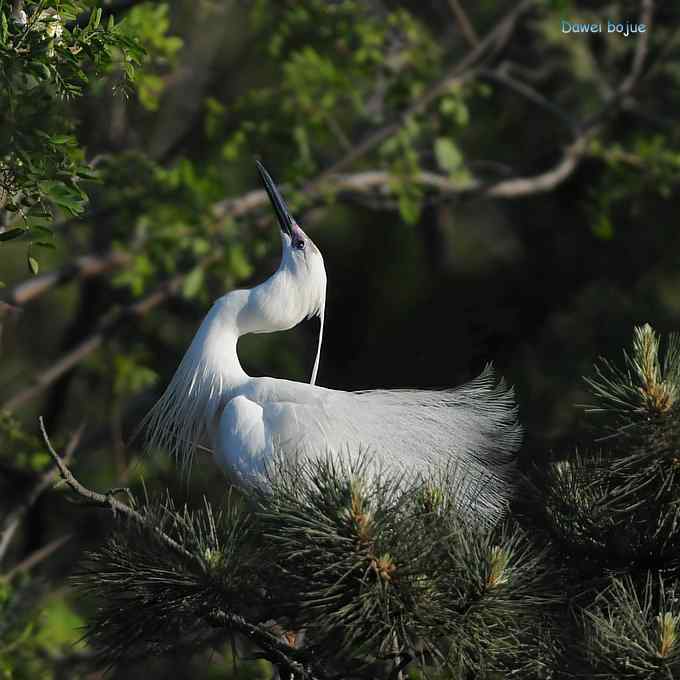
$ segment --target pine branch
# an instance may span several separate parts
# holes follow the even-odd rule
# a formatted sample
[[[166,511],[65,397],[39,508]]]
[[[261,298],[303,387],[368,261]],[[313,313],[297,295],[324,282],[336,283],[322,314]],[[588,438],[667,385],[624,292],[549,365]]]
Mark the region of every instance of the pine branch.
[[[118,501],[112,492],[102,494],[87,488],[77,480],[51,443],[41,417],[40,426],[45,443],[64,481],[73,492],[87,504],[110,509],[117,516],[131,521],[144,535],[149,536],[181,560],[175,570],[161,559],[148,558],[147,550],[153,550],[153,545],[143,537],[139,554],[131,552],[136,534],[128,528],[125,539],[118,538],[100,553],[90,555],[90,566],[76,577],[77,582],[98,593],[107,589],[118,598],[125,597],[136,610],[145,599],[134,597],[145,590],[145,569],[149,571],[149,583],[167,595],[178,587],[185,592],[178,601],[181,618],[172,620],[191,624],[192,606],[198,611],[213,603],[204,617],[209,624],[240,633],[259,646],[273,663],[303,679],[318,680],[329,677],[309,662],[299,661],[300,651],[271,635],[263,627],[249,622],[242,616],[215,606],[216,586],[210,586],[205,577],[216,569],[222,574],[237,572],[227,560],[230,549],[233,560],[238,545],[235,534],[224,533],[224,526],[218,531],[218,522],[207,504],[204,512],[205,522],[198,521],[191,515],[178,513],[170,503],[157,511],[147,508],[144,513]],[[138,613],[136,627],[131,626],[127,610],[123,610],[123,624],[115,630],[114,615],[105,612],[89,636],[106,645],[109,660],[134,652],[132,643],[141,641],[139,636],[168,631],[161,626],[162,614],[172,610],[173,598],[162,596],[154,600],[161,609],[151,608],[151,602],[147,597],[144,615],[152,628],[139,627],[142,615]],[[248,562],[239,554],[240,570],[249,571]],[[181,537],[181,541],[167,532],[168,527]],[[120,604],[114,604],[114,612],[121,614]],[[232,525],[233,532],[239,532],[238,526]],[[128,578],[120,578],[128,570]],[[247,604],[252,611],[253,601]]]
[[[264,657],[282,671],[288,672],[293,677],[303,680],[329,680],[337,677],[310,661],[300,661],[296,659],[307,655],[268,632],[255,625],[248,623],[243,617],[217,609],[210,612],[206,618],[210,624],[219,627],[225,627],[239,633],[262,649],[265,653]]]
[[[661,352],[661,340],[648,323],[635,329],[631,354],[624,351],[624,367],[618,367],[602,357],[596,366],[594,377],[585,378],[595,400],[593,404],[585,406],[586,412],[616,415],[614,431],[623,434],[629,427],[655,419],[673,418],[680,396],[680,333],[670,334],[666,342],[665,351]]]
[[[643,583],[639,587],[630,577],[612,579],[610,585],[583,614],[587,634],[586,641],[590,657],[595,673],[608,675],[625,680],[646,680],[650,678],[675,678],[680,671],[680,608],[675,593],[678,583],[666,584],[663,579],[648,573]]]
[[[446,668],[474,671],[481,656],[491,667],[506,668],[535,656],[535,626],[550,599],[543,584],[545,564],[543,554],[533,552],[525,538],[517,531],[491,530],[464,522],[456,486],[461,483],[461,470],[452,469],[411,481],[378,472],[364,453],[340,461],[325,456],[305,463],[277,461],[267,475],[272,492],[261,495],[259,503],[263,535],[271,547],[273,598],[291,618],[292,626],[306,630],[305,646],[316,655],[340,660],[349,673],[366,671],[393,654]]]

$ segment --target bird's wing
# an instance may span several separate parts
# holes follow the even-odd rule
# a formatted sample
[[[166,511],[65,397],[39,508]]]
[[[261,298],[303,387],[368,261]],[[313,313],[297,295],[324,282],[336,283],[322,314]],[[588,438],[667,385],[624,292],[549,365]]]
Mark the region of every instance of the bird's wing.
[[[267,441],[264,426],[263,410],[261,406],[242,395],[238,395],[227,402],[220,417],[215,439],[216,461],[229,477],[236,473],[241,476],[249,476],[259,472],[268,453]]]
[[[437,391],[415,390],[377,390],[353,393],[322,388],[304,383],[268,378],[251,379],[239,398],[228,403],[219,425],[218,458],[223,465],[231,465],[246,471],[260,471],[277,451],[309,458],[324,455],[328,452],[356,454],[363,450],[373,455],[376,464],[400,472],[423,472],[433,464],[452,464],[459,471],[461,504],[490,519],[500,514],[511,491],[515,475],[512,460],[522,438],[512,391],[496,380],[490,367],[476,379],[454,390]]]
[[[303,383],[293,383],[281,386],[277,396],[276,384],[261,385],[259,389],[245,389],[243,393],[228,401],[219,419],[215,439],[216,461],[228,475],[235,473],[243,479],[251,478],[255,481],[264,474],[266,466],[278,451],[296,455],[309,455],[313,452],[324,452],[329,449],[326,440],[333,434],[329,428],[330,416],[323,399],[316,398],[302,390],[300,395],[294,386],[311,387]]]

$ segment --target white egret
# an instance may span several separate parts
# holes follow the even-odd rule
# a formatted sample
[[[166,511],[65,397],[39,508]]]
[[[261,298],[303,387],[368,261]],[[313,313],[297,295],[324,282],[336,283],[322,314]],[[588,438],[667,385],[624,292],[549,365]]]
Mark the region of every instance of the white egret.
[[[320,250],[293,219],[276,186],[259,162],[258,167],[281,228],[282,256],[278,270],[263,283],[249,290],[235,290],[218,299],[206,316],[166,390],[147,417],[147,446],[172,452],[183,465],[189,464],[198,445],[212,449],[216,463],[229,475],[245,482],[259,480],[275,455],[306,458],[327,455],[346,456],[361,449],[370,451],[379,466],[401,472],[425,472],[432,463],[453,463],[463,477],[457,502],[485,521],[493,521],[501,514],[512,488],[512,459],[522,439],[513,392],[497,381],[489,365],[478,378],[453,390],[376,390],[349,392],[314,386],[320,353],[327,278]],[[322,321],[311,384],[268,377],[249,377],[237,358],[237,340],[245,334],[284,331],[317,314]]]

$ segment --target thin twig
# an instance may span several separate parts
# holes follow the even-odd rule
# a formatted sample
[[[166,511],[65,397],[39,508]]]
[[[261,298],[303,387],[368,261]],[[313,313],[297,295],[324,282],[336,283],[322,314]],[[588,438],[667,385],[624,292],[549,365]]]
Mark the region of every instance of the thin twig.
[[[471,23],[459,0],[449,0],[449,3],[451,10],[460,26],[462,32],[468,42],[472,47],[476,47],[479,43],[479,37]]]
[[[53,540],[29,555],[23,560],[14,566],[7,572],[0,576],[0,583],[9,581],[19,574],[29,571],[47,559],[64,545],[72,538],[72,534],[67,534]]]
[[[643,77],[644,68],[649,49],[649,45],[654,9],[654,0],[641,0],[640,23],[644,23],[647,28],[644,33],[640,33],[638,37],[630,71],[612,94],[604,106],[581,125],[582,129],[593,129],[607,116],[614,110],[622,106]]]
[[[549,112],[559,118],[572,133],[575,133],[576,129],[575,121],[565,112],[562,109],[551,102],[543,95],[534,88],[526,83],[515,78],[510,75],[507,68],[499,68],[494,70],[482,69],[479,72],[480,77],[486,78],[492,81],[503,85],[524,97],[528,100]]]
[[[17,311],[18,307],[41,296],[56,286],[66,283],[75,279],[85,279],[109,272],[122,267],[129,263],[133,257],[128,253],[114,250],[102,255],[85,255],[77,258],[59,269],[24,281],[11,288],[0,305],[0,318],[9,311]]]
[[[158,527],[150,525],[143,515],[128,505],[117,500],[111,492],[104,494],[90,490],[79,482],[71,472],[65,461],[55,450],[47,434],[43,418],[40,416],[39,420],[42,436],[50,454],[58,467],[61,477],[71,490],[79,497],[94,506],[110,509],[116,515],[121,515],[131,520],[140,526],[155,533],[162,542],[174,551],[202,567],[203,566],[199,558],[188,551],[170,536]]]
[[[208,615],[207,619],[210,624],[217,627],[226,627],[239,633],[255,644],[266,653],[266,658],[282,670],[289,672],[296,678],[303,680],[320,680],[331,677],[314,663],[298,660],[304,656],[304,652],[290,645],[262,628],[252,624],[236,614],[226,612],[220,609],[215,609]]]
[[[426,110],[430,104],[452,87],[468,80],[474,75],[474,67],[490,49],[495,52],[506,43],[519,16],[527,11],[535,4],[537,0],[524,0],[516,5],[475,48],[468,53],[446,76],[427,90],[393,122],[372,133],[364,140],[360,142],[341,159],[333,164],[318,176],[303,187],[303,192],[308,193],[324,182],[329,177],[343,171],[399,130],[409,118]]]
[[[390,676],[390,679],[401,680],[404,675],[403,673],[413,660],[413,657],[408,652],[398,652],[395,656],[395,664],[394,669]]]
[[[72,349],[61,356],[50,366],[31,380],[29,385],[17,393],[2,405],[0,409],[12,411],[34,398],[52,384],[60,377],[91,354],[125,325],[130,320],[139,319],[174,295],[180,288],[188,273],[177,275],[171,279],[162,283],[157,289],[144,298],[123,308],[118,314],[101,322],[96,330],[84,338]],[[204,268],[217,261],[219,256],[213,253],[199,262],[198,267]]]
[[[52,486],[55,480],[59,475],[59,468],[51,465],[39,478],[26,495],[23,501],[14,508],[4,519],[0,528],[0,563],[2,562],[8,550],[12,540],[24,517],[44,492]],[[67,463],[71,460],[82,436],[83,426],[81,426],[71,437],[66,447],[63,460]]]

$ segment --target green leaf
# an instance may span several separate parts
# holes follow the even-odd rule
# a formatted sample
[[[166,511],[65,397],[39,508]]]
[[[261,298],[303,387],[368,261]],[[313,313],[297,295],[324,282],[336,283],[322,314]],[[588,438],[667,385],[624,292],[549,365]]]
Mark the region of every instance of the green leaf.
[[[65,134],[60,135],[51,135],[49,138],[52,143],[58,145],[62,145],[67,144],[72,145],[76,145],[76,140],[74,136]]]
[[[422,203],[419,196],[407,191],[403,191],[399,194],[398,203],[399,211],[403,220],[409,224],[415,224],[417,221],[420,215],[422,207]]]
[[[437,162],[440,168],[449,174],[452,174],[461,167],[463,158],[461,153],[457,146],[448,138],[440,137],[435,140],[434,149]]]
[[[200,290],[204,279],[204,270],[198,266],[188,274],[183,282],[182,291],[183,295],[188,298],[191,298],[196,296]]]
[[[48,228],[48,225],[52,223],[52,217],[43,215],[28,215],[27,218],[27,222],[31,229],[35,229],[39,231],[44,234],[52,236],[52,230]]]
[[[613,239],[614,235],[614,227],[609,217],[602,214],[592,226],[592,233],[599,239],[607,241]]]
[[[230,270],[236,279],[243,279],[252,275],[253,268],[246,255],[245,251],[241,245],[233,245],[229,248],[228,257],[228,265]]]
[[[54,180],[40,181],[40,188],[52,202],[74,215],[80,214],[84,208],[85,201],[79,189],[71,188],[62,182]]]
[[[0,37],[2,44],[6,43],[8,32],[8,24],[6,15],[3,11],[1,15],[0,33]]]
[[[25,233],[26,230],[22,228],[16,228],[0,233],[0,241],[8,241],[17,238]]]
[[[53,220],[42,222],[47,218],[39,217],[29,217],[28,219],[31,230],[36,231],[46,237],[52,238],[54,234],[51,228],[43,225],[48,224]]]
[[[29,269],[33,275],[37,275],[39,272],[39,263],[37,259],[32,256],[28,256],[27,262]]]
[[[83,179],[94,181],[101,181],[101,174],[95,169],[93,169],[83,166],[76,171],[76,175]]]
[[[45,248],[49,249],[56,250],[56,247],[54,243],[43,241],[37,241],[32,243],[32,245],[43,248]]]

